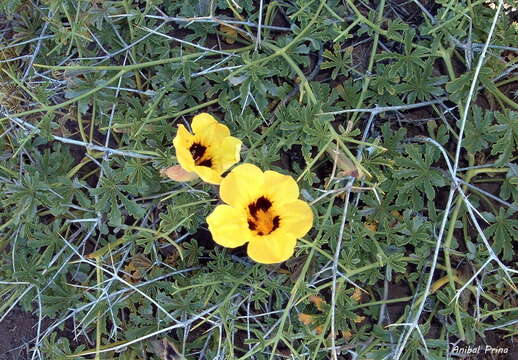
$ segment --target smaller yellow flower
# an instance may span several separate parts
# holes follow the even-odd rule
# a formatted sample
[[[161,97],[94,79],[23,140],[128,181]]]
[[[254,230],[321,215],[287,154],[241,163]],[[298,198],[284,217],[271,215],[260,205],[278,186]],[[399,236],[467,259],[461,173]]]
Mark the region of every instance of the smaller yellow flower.
[[[303,236],[311,229],[313,221],[313,214],[308,204],[298,199],[299,193],[298,185],[292,177],[272,171],[262,171],[256,166],[249,164],[243,164],[234,168],[222,181],[220,185],[220,197],[228,205],[219,205],[207,218],[208,227],[215,242],[224,247],[234,248],[248,243],[247,253],[256,262],[267,264],[283,262],[293,255],[297,239]]]
[[[241,140],[231,136],[228,127],[218,122],[214,117],[207,113],[202,113],[194,117],[191,126],[193,131],[192,135],[181,123],[178,127],[177,134],[173,141],[176,152],[177,159],[183,169],[196,174],[203,180],[208,183],[215,184],[219,184],[223,178],[220,175],[240,160]]]

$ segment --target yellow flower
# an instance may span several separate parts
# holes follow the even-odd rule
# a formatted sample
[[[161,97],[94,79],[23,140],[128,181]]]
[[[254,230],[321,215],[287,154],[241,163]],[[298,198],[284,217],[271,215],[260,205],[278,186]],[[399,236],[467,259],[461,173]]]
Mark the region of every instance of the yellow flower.
[[[222,181],[220,185],[220,197],[228,205],[219,205],[207,218],[208,227],[215,242],[224,247],[234,248],[248,243],[247,251],[249,256],[256,262],[267,264],[283,262],[293,255],[297,239],[303,236],[311,229],[313,221],[313,215],[308,203],[298,199],[299,193],[298,185],[292,177],[272,171],[263,172],[256,166],[249,164],[243,164],[234,168]]]
[[[196,174],[203,180],[208,183],[215,184],[219,184],[222,179],[221,174],[240,160],[241,140],[231,136],[228,127],[220,123],[213,117],[209,114],[203,113],[194,117],[191,126],[193,131],[192,135],[181,123],[178,127],[177,134],[173,141],[176,152],[177,159],[183,169]]]

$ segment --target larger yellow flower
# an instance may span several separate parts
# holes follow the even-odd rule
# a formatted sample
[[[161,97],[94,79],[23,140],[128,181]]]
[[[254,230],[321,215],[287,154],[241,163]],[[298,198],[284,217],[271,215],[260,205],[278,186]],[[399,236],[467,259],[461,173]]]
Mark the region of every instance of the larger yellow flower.
[[[215,242],[225,247],[234,248],[248,243],[247,251],[249,256],[257,262],[267,264],[283,262],[293,255],[297,239],[303,236],[312,228],[313,216],[311,209],[307,203],[298,199],[299,193],[298,185],[292,177],[272,171],[263,172],[256,166],[249,164],[242,164],[233,169],[222,181],[220,185],[220,197],[227,205],[219,205],[207,218],[208,227]]]
[[[187,171],[195,173],[204,181],[213,184],[219,184],[222,179],[221,174],[240,160],[241,140],[231,136],[228,127],[220,123],[208,113],[202,113],[194,117],[191,126],[193,131],[192,135],[181,123],[178,127],[177,134],[173,141],[176,152],[177,159],[183,169]]]

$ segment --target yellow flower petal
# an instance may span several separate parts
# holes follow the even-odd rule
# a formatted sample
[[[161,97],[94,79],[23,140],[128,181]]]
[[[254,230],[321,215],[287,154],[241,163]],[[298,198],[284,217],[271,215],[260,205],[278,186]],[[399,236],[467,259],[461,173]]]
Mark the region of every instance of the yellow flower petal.
[[[226,203],[238,209],[244,209],[259,196],[260,192],[264,183],[264,174],[257,166],[250,164],[243,164],[234,168],[222,181],[220,187],[220,198]]]
[[[177,134],[173,141],[178,161],[184,170],[195,173],[206,182],[214,184],[219,184],[222,179],[221,174],[234,164],[240,160],[240,154],[241,140],[230,136],[230,132],[227,126],[218,123],[216,119],[207,113],[202,113],[194,117],[191,125],[193,130],[193,134],[189,133],[185,127],[179,124]]]
[[[280,216],[280,225],[278,231],[284,233],[286,233],[297,238],[304,236],[311,228],[313,223],[313,214],[311,208],[305,201],[300,200],[296,200],[292,202],[283,204],[276,209]]]
[[[176,147],[176,156],[177,160],[183,169],[187,171],[192,172],[195,170],[195,163],[193,159],[192,155],[188,149],[189,148],[181,147]]]
[[[194,136],[186,129],[184,125],[180,124],[179,123],[177,133],[174,139],[173,140],[173,144],[175,148],[175,149],[182,148],[188,148],[191,146],[194,139]]]
[[[208,147],[213,147],[213,151],[220,152],[221,150],[221,142],[226,138],[230,136],[230,130],[224,125],[219,123],[215,123],[209,125],[202,130],[194,133],[196,138],[204,145]]]
[[[216,185],[221,183],[222,179],[220,172],[208,167],[202,166],[195,166],[193,170],[192,171],[194,172],[204,181],[211,184],[216,184]]]
[[[221,157],[219,160],[223,172],[229,168],[240,160],[240,153],[242,142],[237,138],[229,136],[222,141],[221,146]]]
[[[218,205],[216,208],[207,218],[208,227],[212,235],[214,241],[220,245],[225,247],[234,248],[242,245],[249,241],[250,235],[245,214],[227,205]]]
[[[217,120],[211,115],[207,113],[203,113],[196,115],[193,119],[191,125],[192,131],[193,129],[194,134],[196,134],[204,132],[206,128],[213,124],[217,124]]]
[[[297,239],[289,234],[278,232],[274,232],[267,236],[254,236],[250,241],[248,245],[247,252],[250,258],[259,263],[268,264],[280,263],[287,260],[293,255]]]
[[[220,123],[211,115],[207,113],[203,113],[195,116],[192,121],[191,125],[193,132],[197,138],[201,139],[204,145],[208,145],[220,142],[223,138],[230,136],[230,131],[227,126]]]
[[[264,182],[264,187],[266,192],[275,204],[278,205],[298,199],[299,195],[299,188],[295,180],[291,176],[285,175],[272,171],[266,171],[264,174],[265,181]]]
[[[305,235],[312,228],[313,214],[311,209],[307,203],[298,199],[299,189],[294,179],[288,176],[269,171],[263,173],[257,166],[250,164],[243,164],[236,167],[220,182],[220,197],[227,205],[218,212],[214,212],[210,217],[214,217],[219,220],[208,219],[209,228],[216,242],[224,246],[231,247],[237,246],[235,238],[239,237],[238,244],[248,243],[247,251],[250,258],[259,263],[270,264],[283,262],[293,255],[298,237]],[[234,146],[240,146],[235,141]]]
[[[204,129],[200,131],[195,132],[196,137],[198,137],[204,144],[208,145],[217,144],[219,149],[219,145],[223,139],[230,136],[230,131],[227,126],[219,123],[214,123],[209,125]]]

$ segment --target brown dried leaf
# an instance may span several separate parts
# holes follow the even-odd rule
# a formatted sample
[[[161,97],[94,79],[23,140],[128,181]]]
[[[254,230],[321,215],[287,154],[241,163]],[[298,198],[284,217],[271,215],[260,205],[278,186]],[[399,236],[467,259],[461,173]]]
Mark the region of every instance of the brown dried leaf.
[[[299,321],[305,325],[309,325],[313,323],[315,321],[314,317],[316,316],[312,315],[303,313],[299,313],[298,316]]]
[[[352,332],[348,330],[344,331],[341,331],[342,335],[343,338],[347,341],[351,339],[352,337]]]
[[[166,177],[170,178],[172,180],[179,182],[186,182],[191,181],[199,177],[198,176],[198,175],[192,172],[185,171],[180,165],[176,165],[171,167],[165,168],[160,170],[160,175]]]
[[[234,44],[235,43],[237,39],[238,33],[235,27],[230,26],[223,24],[219,25],[219,29],[223,34],[223,39],[226,43],[230,44]]]
[[[338,175],[343,177],[347,176],[351,176],[359,179],[364,176],[363,172],[359,169],[357,167],[342,151],[335,149],[329,149],[329,147],[326,151],[334,162],[336,161],[337,168],[339,169]]]
[[[320,335],[320,333],[321,335],[323,331],[323,327],[324,326],[320,325],[316,327],[315,330],[316,334]]]
[[[365,320],[365,316],[357,316],[353,321],[356,323],[360,323],[364,321]]]
[[[152,342],[153,346],[153,352],[162,360],[179,360],[183,359],[183,358],[177,349],[174,344],[165,338],[161,340],[157,340]]]
[[[152,267],[152,263],[146,256],[139,254],[131,258],[129,263],[123,268],[125,273],[124,278],[125,280],[133,283],[138,282],[143,279],[144,274]]]
[[[361,300],[362,292],[360,288],[356,287],[351,297],[351,298],[357,302],[360,302]]]
[[[373,232],[376,232],[377,230],[378,224],[379,223],[373,220],[368,220],[364,222],[364,226]]]
[[[322,306],[322,304],[324,304],[327,302],[322,298],[321,297],[314,295],[310,295],[312,296],[309,296],[308,300],[316,306],[319,311],[323,311]]]

